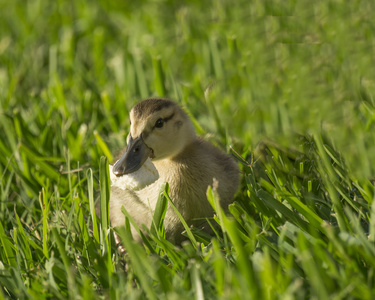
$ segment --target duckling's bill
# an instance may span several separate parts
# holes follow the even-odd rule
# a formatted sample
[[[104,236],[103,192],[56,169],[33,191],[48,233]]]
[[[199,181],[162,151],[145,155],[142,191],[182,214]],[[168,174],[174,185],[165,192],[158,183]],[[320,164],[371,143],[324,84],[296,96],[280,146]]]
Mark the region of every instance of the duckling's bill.
[[[130,134],[129,139],[127,147],[125,152],[119,161],[117,161],[113,167],[113,172],[116,176],[120,176],[134,172],[141,168],[141,167],[145,162],[148,158],[152,156],[152,150],[144,142],[141,135],[134,140]]]
[[[113,168],[110,164],[109,166],[111,185],[111,187],[117,187],[123,190],[129,190],[136,191],[140,190],[149,185],[155,182],[159,178],[159,174],[157,170],[153,164],[150,159],[147,159],[143,165],[137,171],[121,176],[116,176],[113,172]]]

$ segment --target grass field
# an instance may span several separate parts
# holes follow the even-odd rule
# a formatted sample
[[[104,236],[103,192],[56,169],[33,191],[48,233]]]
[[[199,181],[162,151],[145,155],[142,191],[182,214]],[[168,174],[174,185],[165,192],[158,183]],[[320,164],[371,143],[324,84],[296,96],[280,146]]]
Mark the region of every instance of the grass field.
[[[154,0],[128,1],[0,0],[0,298],[119,299],[374,299],[375,293],[375,25],[373,1],[281,1],[188,1]],[[189,240],[178,248],[164,239],[161,227],[151,231],[144,245],[134,243],[127,230],[120,232],[129,250],[124,258],[117,253],[111,229],[105,217],[97,218],[93,207],[97,198],[105,208],[109,197],[107,165],[124,145],[129,126],[128,112],[137,101],[152,96],[170,97],[190,111],[198,133],[237,157],[243,176],[242,183],[228,214],[218,210],[214,222],[219,222],[221,229],[212,239],[199,232],[189,232]],[[208,199],[215,204],[216,194],[208,190]],[[166,201],[166,193],[162,193],[161,202]]]

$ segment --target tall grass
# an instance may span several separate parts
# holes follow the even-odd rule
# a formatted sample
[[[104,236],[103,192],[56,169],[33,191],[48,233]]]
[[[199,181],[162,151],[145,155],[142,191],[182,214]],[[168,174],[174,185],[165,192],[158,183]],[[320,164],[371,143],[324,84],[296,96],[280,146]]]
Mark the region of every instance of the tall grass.
[[[374,3],[370,1],[330,1],[320,2],[296,1],[139,1],[135,2],[97,1],[0,0],[0,298],[109,298],[284,299],[370,299],[374,298],[375,238],[374,176],[375,172],[375,78],[373,40],[375,24],[373,20]],[[108,218],[109,187],[107,165],[124,145],[129,126],[128,111],[138,100],[153,96],[172,97],[189,111],[198,133],[235,155],[244,176],[234,202],[226,214],[218,207],[215,189],[208,190],[207,198],[216,210],[215,218],[209,221],[220,225],[213,237],[186,227],[187,241],[178,247],[164,239],[163,216],[167,204],[172,205],[167,184],[160,192],[158,206],[143,245],[134,242],[129,230],[132,218],[123,211],[127,226],[118,233],[126,244],[127,255],[118,254]],[[95,201],[101,201],[101,216],[95,214]]]

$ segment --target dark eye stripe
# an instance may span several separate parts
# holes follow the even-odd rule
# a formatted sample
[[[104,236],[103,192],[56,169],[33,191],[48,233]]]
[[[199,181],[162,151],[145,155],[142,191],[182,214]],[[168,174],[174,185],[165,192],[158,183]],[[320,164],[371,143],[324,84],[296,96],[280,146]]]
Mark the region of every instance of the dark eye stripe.
[[[166,122],[173,118],[174,116],[174,112],[172,115],[168,117],[163,119],[164,121],[165,122]]]
[[[163,121],[165,123],[170,120],[174,117],[174,113],[172,114],[168,117],[164,118]],[[154,125],[155,126],[151,129],[153,130],[157,127]]]

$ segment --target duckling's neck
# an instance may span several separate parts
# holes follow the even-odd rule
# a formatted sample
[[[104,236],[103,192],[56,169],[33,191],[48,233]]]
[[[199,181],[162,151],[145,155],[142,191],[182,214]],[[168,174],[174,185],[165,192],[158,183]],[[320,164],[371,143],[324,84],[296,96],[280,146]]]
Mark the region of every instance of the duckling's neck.
[[[202,141],[195,135],[188,144],[186,144],[184,148],[176,155],[168,157],[164,159],[152,161],[158,170],[161,176],[166,177],[181,175],[182,174],[178,174],[189,165],[195,165],[199,161],[197,155],[197,147]]]

